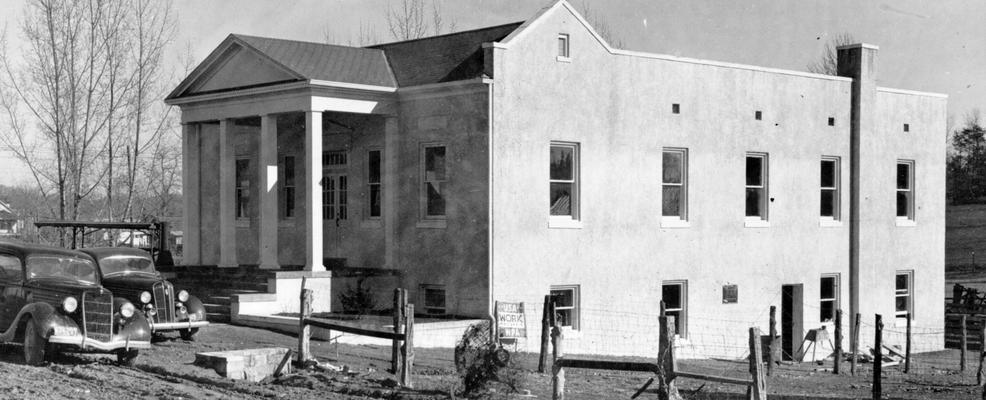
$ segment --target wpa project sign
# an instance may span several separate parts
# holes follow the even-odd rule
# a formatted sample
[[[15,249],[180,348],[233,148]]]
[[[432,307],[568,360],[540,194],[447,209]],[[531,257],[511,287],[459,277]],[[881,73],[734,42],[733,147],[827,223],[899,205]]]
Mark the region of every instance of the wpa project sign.
[[[498,338],[505,339],[526,338],[526,323],[524,311],[524,303],[510,303],[497,301],[495,308],[495,315],[497,327]]]

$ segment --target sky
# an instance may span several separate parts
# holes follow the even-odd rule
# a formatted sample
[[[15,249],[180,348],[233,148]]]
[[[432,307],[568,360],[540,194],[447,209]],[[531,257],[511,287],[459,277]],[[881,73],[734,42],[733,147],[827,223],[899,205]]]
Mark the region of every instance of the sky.
[[[959,124],[972,109],[986,110],[986,0],[894,0],[890,1],[830,0],[571,0],[578,9],[586,8],[631,50],[803,71],[821,56],[825,43],[836,34],[849,33],[858,41],[879,45],[877,81],[880,86],[949,94],[949,114]],[[202,60],[230,33],[322,42],[328,37],[341,44],[357,38],[360,29],[372,31],[380,43],[393,41],[387,29],[385,14],[389,7],[395,7],[400,0],[174,0],[177,35],[169,48],[169,69],[175,71],[176,84],[184,67],[181,61],[189,52],[194,60]],[[446,21],[454,21],[457,31],[526,20],[552,1],[546,0],[424,0],[429,7],[436,1]],[[10,51],[15,54],[23,44],[17,36],[25,0],[0,0],[0,23],[7,26]],[[28,175],[5,151],[0,152],[0,185],[28,182]]]

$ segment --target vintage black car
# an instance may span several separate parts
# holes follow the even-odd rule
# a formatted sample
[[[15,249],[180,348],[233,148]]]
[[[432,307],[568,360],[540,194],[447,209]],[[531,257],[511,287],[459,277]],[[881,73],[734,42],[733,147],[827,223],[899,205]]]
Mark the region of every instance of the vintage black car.
[[[41,363],[45,358],[57,351],[91,351],[116,353],[119,363],[131,366],[138,355],[138,348],[150,348],[151,330],[146,320],[138,315],[133,304],[125,299],[114,297],[112,293],[100,285],[99,276],[94,260],[84,253],[52,247],[4,241],[0,241],[0,333],[0,342],[23,342],[25,363],[35,365]]]
[[[200,327],[208,325],[204,306],[201,301],[184,290],[176,292],[171,284],[155,269],[155,265],[149,253],[139,249],[123,247],[108,247],[106,248],[88,248],[80,250],[93,257],[97,262],[101,275],[101,282],[104,287],[140,306],[140,310],[146,318],[154,334],[177,330],[183,339],[192,340]]]

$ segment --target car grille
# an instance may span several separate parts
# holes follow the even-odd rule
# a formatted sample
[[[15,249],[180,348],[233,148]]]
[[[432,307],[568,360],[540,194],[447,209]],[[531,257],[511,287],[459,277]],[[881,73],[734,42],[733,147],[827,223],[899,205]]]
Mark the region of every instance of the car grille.
[[[85,323],[85,333],[87,338],[103,341],[110,341],[113,331],[112,325],[113,319],[113,301],[112,294],[108,293],[87,293],[83,293],[83,316]]]
[[[154,317],[154,321],[159,323],[168,322],[174,322],[175,316],[173,286],[167,282],[159,282],[154,284],[153,290],[154,302],[157,312]]]

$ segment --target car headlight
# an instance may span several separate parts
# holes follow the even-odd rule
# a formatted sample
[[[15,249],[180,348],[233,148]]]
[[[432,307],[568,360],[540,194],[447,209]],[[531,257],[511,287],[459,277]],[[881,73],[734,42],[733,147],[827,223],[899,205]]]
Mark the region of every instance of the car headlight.
[[[62,303],[63,310],[67,313],[73,313],[77,309],[78,305],[77,298],[69,296],[64,299]]]
[[[139,298],[140,302],[143,303],[150,303],[152,299],[152,295],[148,291],[144,291],[140,293]]]
[[[135,310],[134,306],[130,303],[129,302],[122,305],[120,311],[121,316],[125,318],[131,318],[134,314]]]
[[[182,302],[187,302],[189,297],[188,291],[182,290],[178,293],[178,300]]]
[[[156,315],[156,311],[152,304],[145,304],[144,309],[145,314],[149,315],[147,316],[152,316]]]

